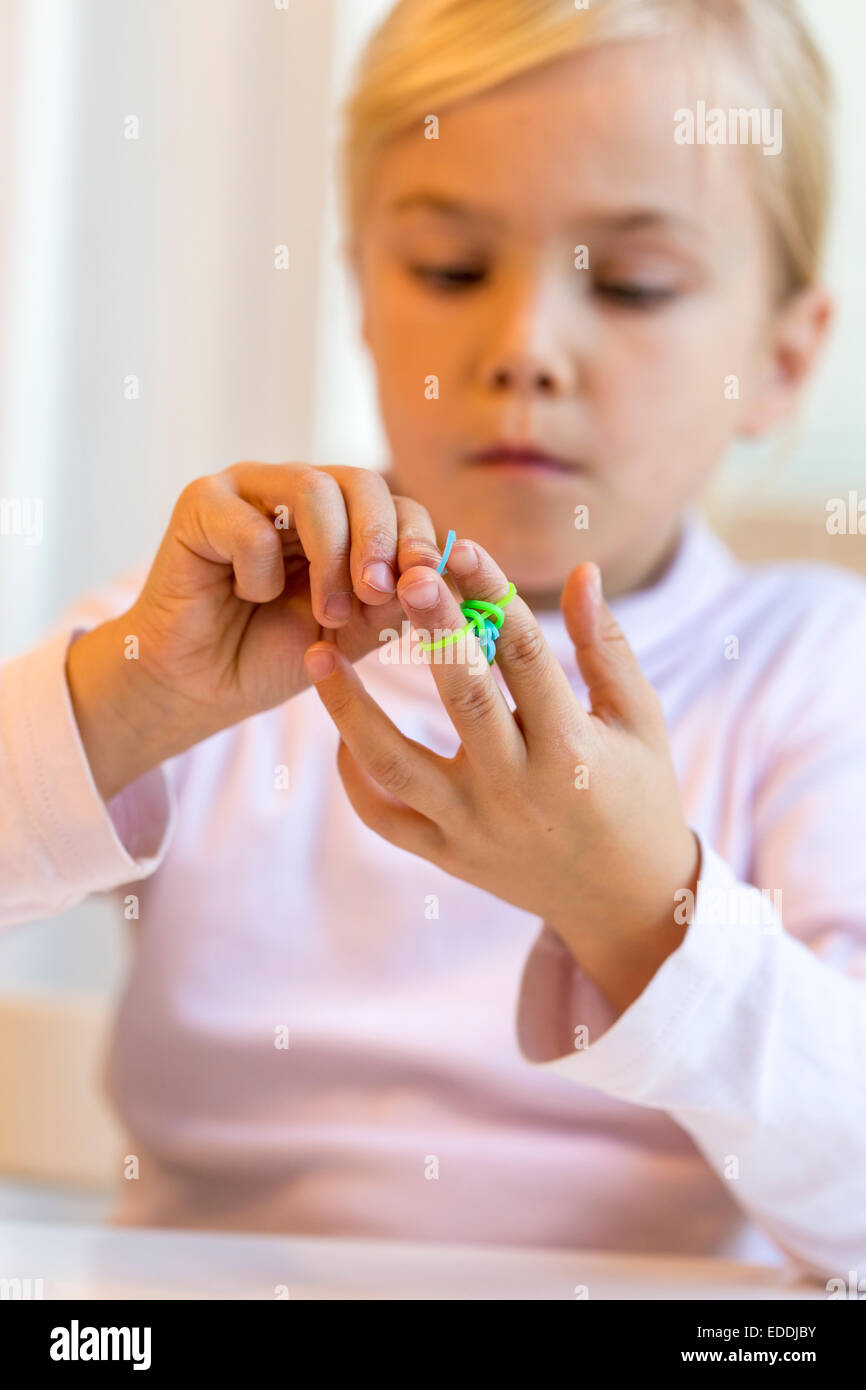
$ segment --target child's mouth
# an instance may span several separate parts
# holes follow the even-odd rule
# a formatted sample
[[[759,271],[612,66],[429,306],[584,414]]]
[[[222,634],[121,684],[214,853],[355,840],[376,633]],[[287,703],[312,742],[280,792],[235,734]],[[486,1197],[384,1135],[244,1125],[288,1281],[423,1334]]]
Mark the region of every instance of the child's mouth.
[[[583,470],[579,464],[549,453],[531,444],[521,445],[496,443],[467,456],[468,462],[482,467],[531,475],[541,473],[569,476]]]

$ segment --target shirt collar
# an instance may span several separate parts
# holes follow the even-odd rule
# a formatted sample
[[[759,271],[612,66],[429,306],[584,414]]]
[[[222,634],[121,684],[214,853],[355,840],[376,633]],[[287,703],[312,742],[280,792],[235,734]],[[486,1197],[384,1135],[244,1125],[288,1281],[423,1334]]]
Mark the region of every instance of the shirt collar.
[[[609,609],[620,625],[648,678],[652,680],[652,667],[701,613],[715,608],[721,595],[740,573],[740,564],[693,506],[684,512],[678,547],[662,574],[650,585],[607,600]],[[537,620],[554,652],[571,676],[577,659],[560,610],[549,610],[536,614]]]

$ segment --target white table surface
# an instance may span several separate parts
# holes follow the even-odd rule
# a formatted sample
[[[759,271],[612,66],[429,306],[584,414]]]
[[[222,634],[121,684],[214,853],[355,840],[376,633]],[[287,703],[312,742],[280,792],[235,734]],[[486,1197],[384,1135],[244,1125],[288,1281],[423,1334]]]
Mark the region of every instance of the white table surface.
[[[0,1222],[0,1278],[42,1279],[45,1299],[275,1299],[277,1286],[286,1286],[290,1299],[319,1300],[351,1299],[574,1300],[576,1286],[587,1286],[589,1299],[707,1299],[799,1300],[827,1298],[823,1284],[799,1280],[780,1270],[705,1258],[633,1255],[506,1247],[456,1246],[332,1238],[210,1233],[15,1221]]]

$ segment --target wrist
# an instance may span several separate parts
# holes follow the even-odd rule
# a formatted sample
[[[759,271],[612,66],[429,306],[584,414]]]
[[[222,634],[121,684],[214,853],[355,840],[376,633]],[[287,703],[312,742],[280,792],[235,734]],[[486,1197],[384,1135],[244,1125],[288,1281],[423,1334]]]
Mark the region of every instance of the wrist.
[[[127,613],[80,634],[67,648],[66,678],[78,730],[97,789],[106,803],[145,773],[194,742],[194,737],[184,738],[176,710],[167,691],[151,682],[138,660],[126,658],[127,638],[130,628]]]
[[[701,860],[700,841],[687,824],[676,844],[671,846],[669,868],[660,876],[659,872],[647,873],[648,891],[640,901],[629,901],[625,920],[611,913],[597,930],[586,930],[586,924],[560,926],[548,923],[559,935],[585,974],[592,979],[619,1013],[624,1012],[643,992],[667,958],[682,944],[688,929],[688,921],[677,921],[678,894],[685,888],[696,894]]]

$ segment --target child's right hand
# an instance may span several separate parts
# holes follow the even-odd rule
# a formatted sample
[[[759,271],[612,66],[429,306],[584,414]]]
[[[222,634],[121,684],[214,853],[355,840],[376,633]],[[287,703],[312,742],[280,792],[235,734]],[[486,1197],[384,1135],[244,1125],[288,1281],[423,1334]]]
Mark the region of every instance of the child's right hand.
[[[239,463],[214,476],[199,478],[183,490],[140,596],[126,613],[82,635],[68,648],[67,677],[79,730],[99,792],[106,801],[145,771],[227,726],[285,701],[310,684],[302,655],[324,628],[352,662],[378,646],[381,629],[400,629],[404,615],[395,591],[397,576],[415,564],[438,564],[440,553],[427,509],[407,498],[392,495],[383,477],[363,468]],[[138,658],[126,658],[132,636],[138,640]],[[342,609],[328,601],[342,595]]]

